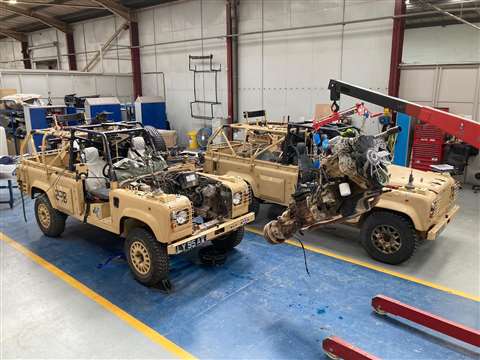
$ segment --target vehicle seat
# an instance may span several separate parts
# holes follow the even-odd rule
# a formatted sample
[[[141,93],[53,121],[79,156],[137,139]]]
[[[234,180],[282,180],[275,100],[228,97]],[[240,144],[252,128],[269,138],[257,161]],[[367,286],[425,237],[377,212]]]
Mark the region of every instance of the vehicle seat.
[[[140,160],[144,157],[146,148],[145,141],[143,137],[132,137],[131,147],[128,151],[128,158],[132,159],[133,160]]]
[[[103,174],[103,170],[106,164],[104,160],[100,158],[99,153],[97,148],[93,147],[89,147],[84,149],[84,153],[86,162],[88,169],[88,176],[85,182],[85,187],[87,192],[97,198],[103,200],[109,200],[109,190],[111,190],[107,188],[107,180]]]

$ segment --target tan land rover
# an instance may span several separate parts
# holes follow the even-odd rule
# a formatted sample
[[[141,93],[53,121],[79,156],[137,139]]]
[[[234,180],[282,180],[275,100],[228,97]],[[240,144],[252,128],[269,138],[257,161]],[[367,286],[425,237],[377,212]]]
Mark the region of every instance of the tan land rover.
[[[53,237],[60,236],[64,230],[66,218],[70,216],[126,238],[124,248],[128,263],[136,279],[146,285],[154,285],[160,282],[168,282],[169,256],[190,250],[208,241],[212,242],[215,247],[226,251],[238,245],[244,236],[244,225],[254,220],[254,213],[248,211],[249,197],[248,185],[241,178],[233,176],[204,174],[196,171],[190,163],[179,163],[169,166],[156,150],[150,133],[138,124],[126,123],[111,123],[36,131],[36,136],[43,136],[41,151],[22,157],[17,169],[18,184],[22,191],[35,199],[35,213],[38,225],[45,235]],[[34,149],[33,142],[29,145]]]
[[[321,144],[316,145],[312,139],[313,131],[308,125],[265,123],[240,123],[228,125],[218,129],[211,137],[205,155],[204,171],[210,174],[240,176],[247,181],[251,190],[251,210],[257,213],[260,202],[265,202],[288,206],[292,200],[292,196],[300,186],[310,183],[315,162],[320,160]],[[399,264],[412,256],[420,239],[434,240],[456,214],[459,208],[455,203],[457,186],[453,178],[448,174],[420,171],[394,165],[388,164],[389,180],[385,182],[387,191],[380,195],[372,209],[358,217],[348,220],[349,224],[357,226],[361,229],[361,243],[369,255],[376,260],[391,264]],[[235,137],[242,140],[229,141],[226,135],[231,130],[239,134]],[[349,131],[337,132],[334,136],[348,136]],[[342,202],[342,197],[338,195],[337,200]]]

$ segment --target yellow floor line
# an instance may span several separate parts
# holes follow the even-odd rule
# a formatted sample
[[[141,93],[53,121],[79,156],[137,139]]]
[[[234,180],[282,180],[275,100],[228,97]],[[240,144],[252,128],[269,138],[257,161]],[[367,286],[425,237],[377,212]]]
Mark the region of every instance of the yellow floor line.
[[[183,349],[128,313],[112,303],[103,297],[60,269],[1,232],[0,233],[0,239],[12,247],[68,284],[79,291],[84,295],[97,303],[107,310],[144,335],[154,342],[162,347],[176,357],[183,359],[195,359],[194,356]]]
[[[360,260],[334,253],[330,251],[321,249],[317,247],[304,243],[305,249],[317,253],[341,260],[377,271],[413,282],[439,290],[462,297],[478,302],[480,302],[480,297],[458,290],[452,289],[448,287],[437,284],[412,276],[404,274],[379,266]],[[248,225],[245,230],[263,236],[263,232]],[[302,248],[301,246],[297,241],[289,239],[285,242],[290,245]]]

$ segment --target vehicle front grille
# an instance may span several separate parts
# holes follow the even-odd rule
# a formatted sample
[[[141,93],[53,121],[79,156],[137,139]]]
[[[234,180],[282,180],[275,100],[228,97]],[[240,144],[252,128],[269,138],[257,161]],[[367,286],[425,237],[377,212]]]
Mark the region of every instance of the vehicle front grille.
[[[244,191],[242,195],[242,204],[246,204],[244,203],[250,204],[250,192],[248,188],[246,188],[248,189]]]
[[[433,218],[436,218],[440,215],[442,215],[450,210],[453,205],[455,201],[453,200],[451,191],[447,190],[440,194],[439,195],[435,201],[436,201],[436,206],[433,214]]]

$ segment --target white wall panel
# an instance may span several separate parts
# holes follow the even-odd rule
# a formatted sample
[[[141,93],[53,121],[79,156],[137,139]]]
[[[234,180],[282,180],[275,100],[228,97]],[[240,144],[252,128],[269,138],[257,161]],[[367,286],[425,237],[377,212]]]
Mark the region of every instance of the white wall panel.
[[[464,102],[473,103],[475,102],[474,98],[475,94],[477,79],[478,68],[445,68],[441,73],[441,79],[438,96],[438,101],[441,102],[447,101],[454,102]]]
[[[409,29],[405,31],[403,55],[403,62],[410,64],[456,63],[480,61],[480,40],[479,31],[467,25],[461,24],[455,25]]]
[[[20,75],[20,79],[23,92],[30,93],[39,94],[48,97],[48,93],[50,90],[48,80],[45,76],[38,76],[34,74],[25,73],[25,74]]]
[[[5,88],[11,88],[15,89],[19,93],[24,93],[20,79],[20,76],[16,75],[6,76],[0,72],[0,87]]]
[[[435,68],[407,68],[402,70],[399,93],[400,97],[416,102],[424,102],[430,105],[433,105],[434,89],[436,82],[436,72]]]
[[[21,43],[12,39],[8,38],[0,39],[0,68],[11,68],[16,69],[14,68],[23,69],[23,62],[19,61],[14,61],[23,58],[21,50]]]
[[[218,95],[221,105],[215,106],[215,116],[226,117],[226,52],[224,39],[190,42],[143,47],[141,51],[142,83],[144,95],[163,95],[163,85],[162,76],[148,73],[165,72],[165,77],[167,104],[167,116],[173,128],[177,130],[180,137],[179,142],[187,143],[185,132],[210,125],[210,121],[192,119],[190,115],[190,101],[193,101],[193,73],[188,70],[188,63],[189,55],[206,55],[213,54],[215,65],[221,65],[222,70],[218,75]],[[185,40],[225,34],[225,2],[221,0],[209,0],[207,1],[184,1],[170,4],[166,4],[139,11],[139,32],[141,45],[147,45],[177,40]],[[199,99],[211,100],[214,95],[214,77],[209,74],[201,75],[197,76],[197,95]],[[202,105],[200,112],[209,112],[208,108],[204,110]]]
[[[400,97],[424,105],[440,107],[448,107],[451,112],[461,115],[467,115],[478,121],[478,117],[480,113],[480,109],[478,108],[477,87],[480,87],[479,81],[479,75],[480,69],[478,65],[465,65],[447,66],[432,65],[428,66],[407,66],[402,69],[400,87]]]
[[[80,76],[74,78],[74,92],[80,96],[82,95],[80,94],[91,94],[92,89],[96,91],[96,84],[95,77],[93,76],[88,76],[80,77]]]
[[[315,103],[329,103],[329,94],[326,90],[330,78],[338,78],[356,83],[383,92],[387,92],[389,74],[392,20],[345,25],[342,44],[342,26],[329,27],[264,34],[263,39],[261,35],[243,36],[239,38],[239,111],[246,111],[264,107],[273,121],[290,114],[292,121],[313,117]],[[263,26],[264,30],[339,22],[344,17],[343,0],[303,0],[277,1],[263,0]],[[369,0],[346,0],[345,5],[345,20],[366,19],[379,16],[389,16],[393,14],[394,2],[390,0],[375,1]],[[240,2],[240,33],[262,29],[262,1],[244,1]],[[344,97],[341,102],[344,107],[352,105],[354,101]],[[371,128],[366,124],[367,131],[377,131]],[[371,105],[372,111],[377,109]]]
[[[72,24],[75,47],[77,54],[77,67],[79,70],[83,69],[87,62],[94,57],[94,53],[85,54],[84,51],[97,51],[113,34],[125,21],[117,16],[108,16],[105,17]],[[122,32],[112,44],[112,48],[104,53],[103,67],[100,61],[91,69],[91,72],[126,73],[131,73],[130,49],[114,49],[119,45],[124,45],[128,46],[130,43],[128,30]],[[65,34],[52,28],[29,33],[29,45],[34,47],[39,45],[48,44],[58,41],[58,46],[61,56],[60,69],[65,71],[69,69]],[[52,46],[44,48],[32,50],[31,56],[33,60],[58,59],[58,54],[57,47]],[[17,68],[23,68],[23,64],[18,62]],[[5,68],[2,63],[0,63],[0,68]],[[2,49],[2,41],[0,41],[0,49]],[[2,56],[0,53],[0,62],[2,61]],[[21,47],[17,50],[21,53]],[[20,55],[16,58],[21,58]]]
[[[96,76],[94,80],[94,84],[96,87],[96,93],[94,94],[101,94],[101,96],[107,97],[112,96],[116,96],[117,94],[115,89],[117,88],[116,77],[111,76],[109,77],[103,76],[105,77],[97,76]],[[90,94],[93,95],[93,93]],[[131,78],[126,78],[129,79]]]
[[[75,93],[74,88],[73,77],[66,75],[55,75],[53,74],[48,76],[48,86],[52,97],[57,98],[63,98],[67,94],[71,94]],[[43,92],[39,94],[44,94]]]
[[[313,0],[292,0],[290,7],[291,9],[290,14],[291,22],[290,26],[294,27],[301,26],[314,25],[339,22],[342,21],[343,11],[343,0],[325,0],[321,1]]]
[[[46,99],[49,92],[54,103],[64,104],[64,95],[74,93],[80,96],[91,95],[97,94],[103,96],[117,96],[121,102],[128,102],[132,101],[132,77],[129,75],[124,75],[89,73],[53,71],[19,70],[0,70],[0,87],[9,87],[17,89],[18,92],[39,94]]]
[[[30,33],[29,38],[29,46],[34,47],[46,44],[51,46],[45,48],[33,49],[30,54],[31,58],[40,60],[56,59],[60,59],[59,70],[68,70],[68,58],[65,56],[59,56],[59,54],[67,54],[66,45],[66,41],[65,34],[53,28],[50,28]],[[52,45],[55,41],[59,45]],[[35,67],[34,63],[31,67]]]

